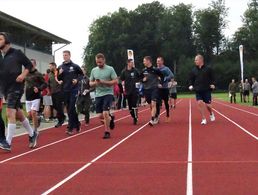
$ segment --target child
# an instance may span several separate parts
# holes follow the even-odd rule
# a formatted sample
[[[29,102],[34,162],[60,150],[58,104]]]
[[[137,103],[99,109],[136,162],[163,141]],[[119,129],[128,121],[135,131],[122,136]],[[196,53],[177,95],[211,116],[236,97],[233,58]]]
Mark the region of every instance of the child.
[[[92,102],[91,100],[90,93],[94,89],[91,89],[89,83],[89,79],[87,75],[86,76],[86,71],[83,67],[81,68],[84,74],[84,75],[79,82],[79,87],[77,100],[76,102],[77,112],[85,115],[85,125],[88,126],[90,117],[90,106]]]

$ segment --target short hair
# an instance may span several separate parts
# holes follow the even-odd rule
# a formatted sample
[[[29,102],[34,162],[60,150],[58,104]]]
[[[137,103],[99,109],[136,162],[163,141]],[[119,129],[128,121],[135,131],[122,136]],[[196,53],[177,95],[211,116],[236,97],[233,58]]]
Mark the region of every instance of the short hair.
[[[144,59],[149,60],[152,64],[152,60],[151,56],[145,56]]]
[[[6,32],[0,32],[0,36],[1,34],[3,36],[5,40],[5,44],[10,44],[11,42],[10,38],[10,34]]]
[[[162,56],[158,56],[157,59],[162,59],[160,60],[164,61],[164,58]]]
[[[105,58],[104,54],[100,53],[99,53],[94,57],[97,59],[105,59]]]
[[[67,54],[71,55],[71,52],[68,50],[64,50],[63,53],[67,53]]]
[[[31,59],[29,60],[35,64],[37,63],[36,60],[37,59]]]
[[[199,58],[203,61],[204,61],[204,59],[203,55],[199,54],[198,54],[195,56]]]
[[[57,66],[55,62],[50,62],[49,64],[56,67]]]

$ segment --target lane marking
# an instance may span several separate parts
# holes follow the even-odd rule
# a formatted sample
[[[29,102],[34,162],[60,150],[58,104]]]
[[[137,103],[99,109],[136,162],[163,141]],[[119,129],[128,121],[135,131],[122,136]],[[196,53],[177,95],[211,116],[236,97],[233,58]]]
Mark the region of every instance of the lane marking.
[[[216,101],[214,101],[215,103],[223,105],[237,110],[250,114],[256,116],[258,116],[258,114],[248,111],[247,111],[243,109],[238,108],[233,106],[228,105],[224,103]]]
[[[247,134],[254,138],[256,140],[258,140],[258,137],[254,135],[247,130],[243,127],[241,126],[237,123],[226,116],[222,114],[222,113],[217,110],[213,108],[213,110],[226,119],[238,127]]]
[[[188,145],[188,154],[187,171],[187,184],[186,195],[192,195],[193,193],[193,186],[192,169],[192,122],[191,105],[191,98],[189,101],[189,128]]]
[[[81,135],[95,130],[105,125],[100,125],[98,126],[85,131],[79,133],[72,136],[67,137],[63,139],[56,141],[40,147],[20,154],[9,158],[4,160],[0,161],[0,164],[4,163],[17,158],[24,156],[28,154],[33,153],[35,152],[51,146],[65,141],[76,137]],[[131,115],[127,115],[119,119],[118,119],[114,121],[119,121],[129,117],[131,117]],[[139,113],[143,112],[150,109],[147,109],[149,108],[145,109],[141,111],[139,111]]]
[[[42,195],[46,195],[52,192],[62,185],[67,182],[71,179],[90,166],[95,162],[106,155],[107,154],[124,142],[134,135],[140,131],[145,127],[149,125],[147,124],[150,122],[148,122],[142,126],[132,133],[120,141],[118,143],[114,145],[104,152],[88,163],[83,166],[79,169],[67,177],[63,180],[58,183],[46,191],[42,193]]]
[[[88,163],[83,166],[79,169],[67,177],[63,180],[58,183],[46,191],[41,194],[42,195],[46,195],[52,192],[64,184],[77,175],[81,172],[83,171],[94,163],[98,160],[103,157],[117,147],[134,135],[140,131],[145,127],[148,126],[149,122],[148,122],[142,126],[126,137],[113,146],[109,148],[109,149],[104,152]],[[163,112],[159,114],[161,115],[163,114],[167,111],[163,111]],[[177,104],[181,102],[183,100],[179,101],[178,102]]]

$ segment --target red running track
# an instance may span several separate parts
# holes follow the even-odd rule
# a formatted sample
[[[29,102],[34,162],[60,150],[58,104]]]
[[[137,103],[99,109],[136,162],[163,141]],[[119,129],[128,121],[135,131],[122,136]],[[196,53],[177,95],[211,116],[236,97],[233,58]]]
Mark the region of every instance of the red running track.
[[[164,123],[164,114],[159,125],[152,127],[145,125],[151,116],[147,107],[141,109],[139,125],[133,126],[127,111],[116,112],[116,127],[110,140],[102,140],[103,127],[96,118],[91,120],[91,125],[75,136],[67,137],[64,133],[65,127],[58,129],[49,129],[41,132],[38,149],[28,151],[27,144],[27,136],[15,137],[11,154],[0,151],[0,194],[54,194],[189,194],[258,194],[257,179],[258,167],[257,140],[242,130],[239,126],[257,136],[257,131],[253,121],[257,120],[257,116],[245,113],[239,110],[237,112],[232,108],[216,103],[214,105],[216,110],[228,118],[223,117],[215,111],[216,121],[205,126],[200,126],[200,117],[194,100],[183,99],[172,112],[172,120],[168,123]],[[188,139],[190,127],[192,132],[191,137],[193,150],[189,151]],[[192,117],[189,119],[190,100],[192,105],[191,110]],[[245,107],[240,107],[253,113],[257,112]],[[192,155],[192,161],[188,162],[190,152]],[[246,122],[250,116],[253,123]],[[186,177],[192,174],[191,181]],[[238,126],[227,119],[233,120]],[[192,185],[192,189],[186,187]]]

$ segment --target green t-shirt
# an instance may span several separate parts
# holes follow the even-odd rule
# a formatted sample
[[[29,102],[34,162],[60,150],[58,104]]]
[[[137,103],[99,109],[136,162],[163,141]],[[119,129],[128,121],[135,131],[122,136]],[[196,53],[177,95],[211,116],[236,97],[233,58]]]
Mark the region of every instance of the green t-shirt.
[[[114,69],[110,66],[105,64],[103,68],[96,67],[92,69],[90,77],[90,81],[94,81],[97,79],[102,80],[109,81],[113,80],[117,78],[117,75]],[[96,87],[96,97],[99,97],[107,95],[113,95],[113,86],[101,85]]]

